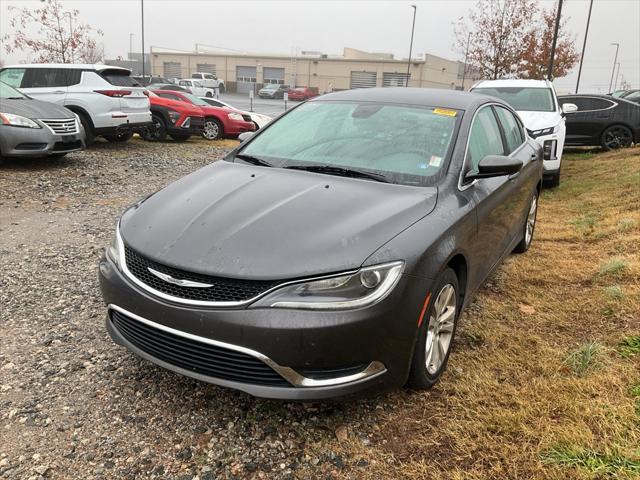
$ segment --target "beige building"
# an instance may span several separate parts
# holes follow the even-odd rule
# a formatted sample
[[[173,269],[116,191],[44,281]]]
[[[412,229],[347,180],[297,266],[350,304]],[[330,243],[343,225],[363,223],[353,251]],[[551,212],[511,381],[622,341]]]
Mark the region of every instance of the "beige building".
[[[404,86],[407,78],[407,60],[396,60],[391,53],[371,53],[345,47],[343,55],[328,55],[317,52],[303,52],[292,56],[210,51],[196,45],[196,51],[190,52],[152,47],[150,58],[152,74],[169,78],[188,78],[195,71],[212,73],[224,79],[227,91],[246,92],[260,88],[267,83],[278,83],[293,86],[307,86],[317,89],[320,93],[353,88],[392,86]],[[412,58],[409,75],[409,86],[451,89],[461,89],[463,63],[428,54],[422,54]],[[467,77],[464,87],[469,88],[473,80]]]

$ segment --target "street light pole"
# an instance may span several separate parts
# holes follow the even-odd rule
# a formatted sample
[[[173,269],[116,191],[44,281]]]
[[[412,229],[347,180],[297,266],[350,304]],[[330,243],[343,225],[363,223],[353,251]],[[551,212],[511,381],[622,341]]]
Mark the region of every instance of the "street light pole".
[[[576,86],[575,94],[578,94],[579,85],[580,83],[581,74],[586,46],[589,28],[593,4],[593,0],[590,0],[590,3],[584,39],[578,74]]]
[[[555,26],[551,49],[549,66],[548,68],[547,78],[550,82],[553,77],[553,71],[555,52],[560,23],[561,19],[561,15],[563,0],[559,0],[558,5]]]
[[[612,87],[615,70],[616,66],[617,60],[620,44],[613,42],[615,43],[611,43],[611,45],[616,45],[616,53],[614,59],[613,67],[609,88],[609,93],[612,93],[611,89]]]
[[[145,50],[144,37],[145,39],[144,32],[144,0],[141,0],[141,32],[142,54],[142,78],[144,82],[145,74]]]
[[[413,16],[413,21],[411,34],[410,47],[408,63],[407,68],[407,75],[405,85],[405,87],[408,87],[410,73],[411,59],[412,51],[412,47],[414,35],[415,21],[417,8],[415,4],[410,6],[414,9]]]
[[[464,65],[463,69],[462,82],[462,91],[464,91],[465,78],[466,74],[468,55],[468,53],[470,41],[471,32],[469,32],[466,47]]]
[[[618,84],[618,80],[620,72],[620,69],[621,65],[619,61],[617,64],[617,71],[614,84],[613,86],[613,90],[610,92],[614,92],[616,89]]]
[[[134,35],[134,33],[130,33],[129,36],[130,36],[129,49],[129,60],[132,60],[133,58],[133,48],[132,46],[133,42],[132,42]]]

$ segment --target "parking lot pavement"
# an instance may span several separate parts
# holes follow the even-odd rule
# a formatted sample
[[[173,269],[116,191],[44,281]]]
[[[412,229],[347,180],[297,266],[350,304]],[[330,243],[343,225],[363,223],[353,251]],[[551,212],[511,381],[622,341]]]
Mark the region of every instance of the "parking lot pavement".
[[[180,177],[222,157],[236,142],[207,142],[203,139],[149,144],[135,138],[126,144],[98,143],[88,151],[71,154],[60,160],[7,160],[0,168],[0,324],[0,478],[165,479],[259,478],[280,479],[317,477],[327,478],[347,467],[347,462],[329,444],[335,440],[334,431],[347,423],[354,441],[371,441],[381,412],[389,405],[383,400],[368,400],[346,404],[308,405],[257,400],[245,394],[194,381],[144,362],[112,342],[104,328],[105,311],[97,280],[98,260],[114,234],[116,220],[126,206]]]
[[[248,94],[228,93],[224,93],[220,95],[220,99],[228,103],[241,110],[250,111],[252,107],[254,112],[270,116],[275,118],[285,111],[284,99],[266,99],[260,98],[256,95],[253,100],[253,106],[251,107],[251,102]],[[293,101],[287,101],[287,109],[289,109],[301,102]]]

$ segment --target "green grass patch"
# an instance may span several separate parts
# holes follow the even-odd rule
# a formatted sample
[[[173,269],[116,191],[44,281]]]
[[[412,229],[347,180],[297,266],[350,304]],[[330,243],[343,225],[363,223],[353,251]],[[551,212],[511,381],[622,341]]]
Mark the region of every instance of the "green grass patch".
[[[633,356],[640,353],[640,334],[635,336],[630,336],[626,337],[620,342],[619,347],[619,351],[622,356],[627,357]]]
[[[627,264],[623,259],[617,258],[612,258],[601,265],[598,273],[601,275],[614,275],[620,272],[626,268]]]
[[[630,231],[634,228],[635,224],[634,220],[632,219],[621,219],[618,223],[618,231],[622,233],[626,233]]]
[[[640,460],[634,460],[618,454],[613,454],[597,452],[592,450],[561,446],[557,446],[545,452],[541,456],[544,463],[553,463],[568,467],[578,468],[586,470],[593,474],[610,476],[614,477],[620,474],[633,474],[640,473]]]
[[[592,370],[599,366],[599,362],[597,358],[602,348],[601,344],[595,341],[591,341],[582,345],[576,350],[570,353],[564,361],[565,365],[577,376],[582,377]]]
[[[606,287],[603,291],[604,295],[610,299],[615,300],[619,300],[624,298],[624,293],[622,289],[619,285],[611,285],[613,286]]]
[[[593,231],[599,220],[597,216],[591,213],[589,213],[576,219],[571,220],[570,223],[578,232],[583,235],[589,232]]]

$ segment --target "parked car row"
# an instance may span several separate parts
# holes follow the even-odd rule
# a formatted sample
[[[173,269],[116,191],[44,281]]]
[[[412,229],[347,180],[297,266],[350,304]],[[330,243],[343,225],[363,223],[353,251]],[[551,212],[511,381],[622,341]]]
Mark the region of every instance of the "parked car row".
[[[291,88],[287,85],[270,83],[266,85],[258,91],[258,95],[260,98],[283,99],[286,92],[289,99],[303,101],[318,96],[318,92],[315,90],[308,87],[299,87]]]
[[[204,80],[186,79],[174,84],[161,77],[132,77],[128,69],[104,65],[68,64],[26,64],[0,68],[0,157],[60,157],[70,152],[82,149],[92,144],[98,135],[112,143],[126,142],[137,132],[147,141],[162,140],[168,136],[177,141],[184,141],[193,135],[200,135],[209,140],[236,136],[240,133],[254,131],[266,125],[272,118],[262,115],[240,111],[227,104],[210,103],[205,100],[220,102],[213,98],[213,88],[204,84],[212,81],[222,85],[223,81],[211,78],[206,73]]]

